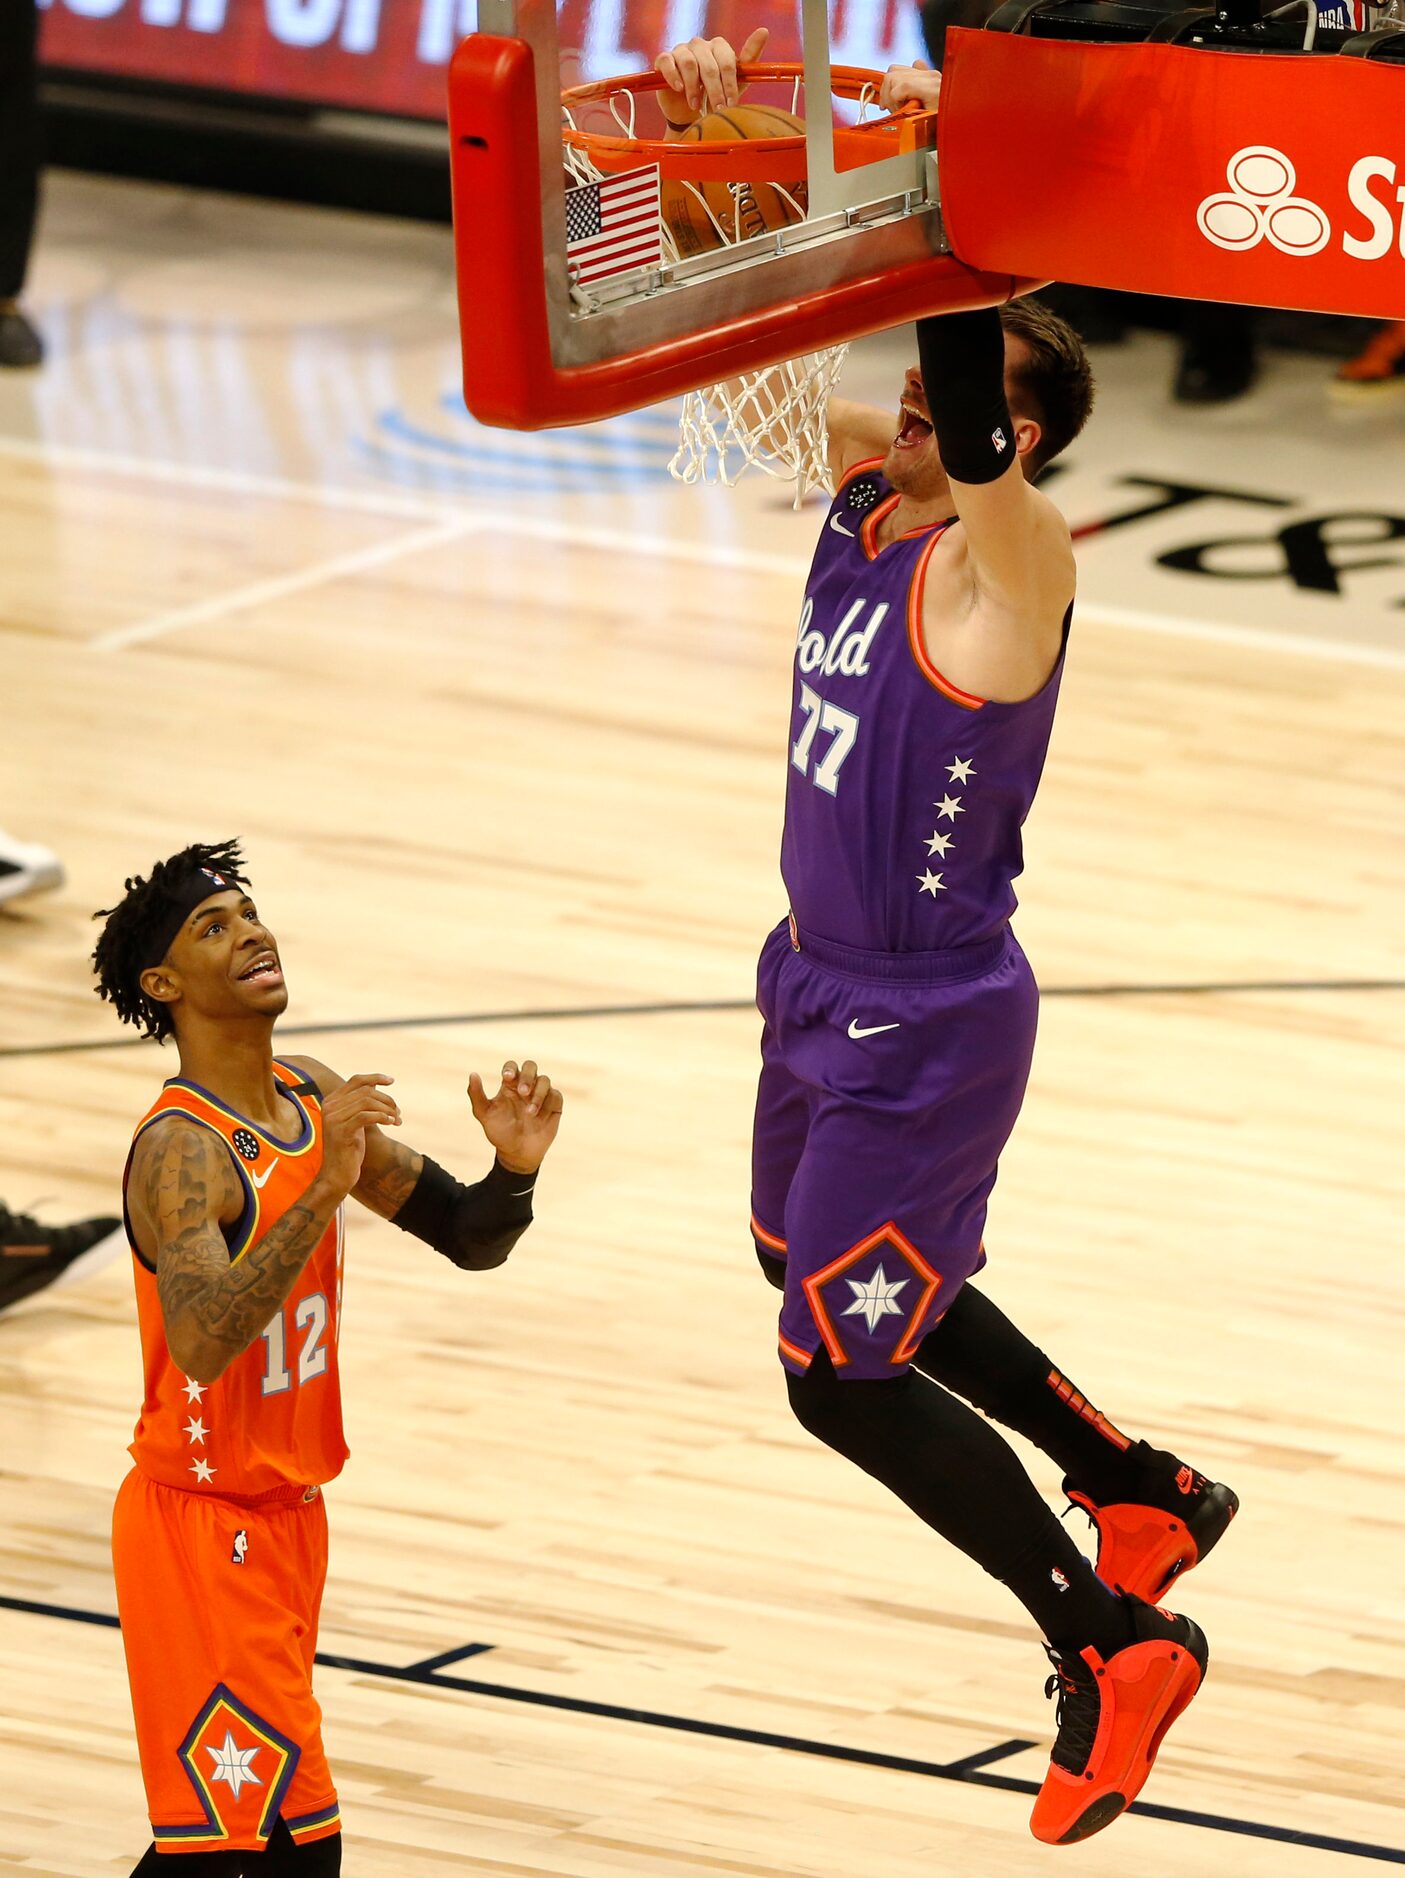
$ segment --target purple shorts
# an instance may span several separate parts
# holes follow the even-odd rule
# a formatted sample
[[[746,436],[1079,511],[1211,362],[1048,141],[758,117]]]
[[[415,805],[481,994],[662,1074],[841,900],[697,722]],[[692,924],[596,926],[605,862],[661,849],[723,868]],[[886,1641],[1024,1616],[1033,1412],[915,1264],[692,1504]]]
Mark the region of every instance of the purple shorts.
[[[822,941],[783,923],[768,937],[759,961],[758,1004],[763,1017],[762,1060],[753,1138],[752,1230],[759,1249],[787,1262],[778,1347],[786,1368],[803,1373],[823,1344],[839,1377],[872,1379],[902,1374],[922,1337],[946,1311],[963,1282],[984,1263],[982,1235],[998,1159],[1023,1102],[1036,1032],[1038,992],[1028,961],[1008,929],[988,943],[943,954],[863,953]]]

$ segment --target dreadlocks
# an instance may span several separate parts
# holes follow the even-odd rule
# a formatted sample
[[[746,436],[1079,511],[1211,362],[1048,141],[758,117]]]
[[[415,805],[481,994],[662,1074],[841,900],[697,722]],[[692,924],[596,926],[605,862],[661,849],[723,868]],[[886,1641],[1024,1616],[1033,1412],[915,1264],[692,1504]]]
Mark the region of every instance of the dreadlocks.
[[[154,866],[148,879],[135,875],[125,881],[125,897],[113,908],[98,911],[93,917],[106,921],[92,956],[99,997],[111,1003],[121,1021],[138,1027],[143,1036],[163,1043],[174,1027],[168,1008],[141,990],[141,972],[160,963],[186,918],[200,901],[230,887],[247,887],[239,842],[230,840],[216,844],[193,844]]]

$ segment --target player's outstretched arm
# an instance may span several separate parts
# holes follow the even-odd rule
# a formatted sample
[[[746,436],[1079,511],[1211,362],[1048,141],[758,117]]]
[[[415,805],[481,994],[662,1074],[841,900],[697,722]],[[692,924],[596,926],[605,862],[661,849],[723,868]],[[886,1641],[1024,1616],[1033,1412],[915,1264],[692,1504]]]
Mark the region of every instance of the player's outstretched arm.
[[[1057,653],[1063,620],[1075,588],[1074,558],[1067,526],[1057,509],[1026,477],[1023,463],[1040,438],[1039,423],[1026,415],[1012,416],[1007,399],[1005,337],[998,311],[992,308],[929,317],[916,322],[923,395],[964,537],[971,584],[971,615],[983,631],[1009,639],[1011,681],[1018,686],[1021,672],[1042,684]]]
[[[129,1209],[139,1249],[156,1267],[157,1286],[170,1355],[186,1376],[202,1385],[214,1382],[261,1334],[286,1299],[339,1204],[333,1181],[313,1182],[306,1195],[233,1262],[221,1227],[236,1223],[244,1207],[243,1192],[223,1143],[208,1129],[174,1118],[145,1132],[138,1143],[128,1187]]]
[[[829,467],[833,486],[836,490],[856,465],[886,456],[897,427],[893,413],[849,399],[831,397],[826,410]],[[893,112],[910,103],[929,110],[936,107],[942,77],[920,61],[914,66],[889,66],[877,100],[881,111]]]
[[[532,1196],[537,1171],[559,1128],[564,1099],[532,1062],[504,1064],[502,1085],[491,1099],[476,1072],[471,1076],[468,1091],[472,1109],[496,1154],[494,1165],[481,1181],[464,1186],[431,1159],[376,1128],[367,1129],[365,1160],[352,1193],[370,1210],[427,1243],[463,1269],[488,1269],[503,1263],[532,1220]],[[290,1058],[325,1094],[341,1084],[337,1074],[312,1058]]]

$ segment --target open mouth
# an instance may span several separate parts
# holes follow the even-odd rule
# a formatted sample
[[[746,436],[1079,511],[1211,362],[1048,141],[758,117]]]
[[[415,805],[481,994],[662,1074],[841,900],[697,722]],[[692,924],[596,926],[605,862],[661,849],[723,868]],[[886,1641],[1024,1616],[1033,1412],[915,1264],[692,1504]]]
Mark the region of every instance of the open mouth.
[[[895,439],[895,447],[908,449],[919,447],[933,435],[933,428],[930,422],[912,405],[905,401],[901,405],[902,422]]]
[[[282,979],[281,968],[276,958],[271,955],[266,955],[255,961],[253,965],[240,975],[240,982],[255,982],[265,979]]]

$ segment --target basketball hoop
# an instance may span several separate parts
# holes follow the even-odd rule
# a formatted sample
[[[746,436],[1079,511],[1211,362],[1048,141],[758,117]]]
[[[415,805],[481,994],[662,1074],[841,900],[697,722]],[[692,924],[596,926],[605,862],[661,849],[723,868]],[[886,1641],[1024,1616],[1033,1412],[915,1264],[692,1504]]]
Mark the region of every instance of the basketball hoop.
[[[574,184],[591,183],[653,163],[713,248],[728,249],[766,240],[755,213],[743,225],[743,204],[764,184],[785,222],[804,221],[808,209],[806,131],[749,138],[671,139],[640,134],[639,99],[665,88],[660,74],[648,71],[571,87],[562,92],[562,139],[565,168]],[[849,349],[842,343],[685,394],[680,415],[679,444],[669,471],[684,484],[715,478],[732,487],[748,467],[794,485],[797,508],[812,487],[830,488],[826,410]],[[830,72],[833,95],[857,107],[857,122],[833,125],[835,168],[842,170],[931,146],[935,113],[907,108],[898,115],[876,112],[882,74],[860,68],[836,67]],[[741,84],[778,84],[790,87],[790,114],[798,116],[804,73],[800,64],[775,62],[740,66]],[[667,263],[684,258],[666,213],[661,222],[661,245]],[[730,194],[731,214],[719,200],[717,185]]]
[[[804,57],[767,82],[791,87],[809,72],[810,121],[740,132],[744,163],[715,118],[687,140],[668,141],[646,98],[663,87],[654,72],[581,86],[582,63],[599,55],[598,35],[579,52],[561,49],[556,0],[479,0],[480,29],[459,43],[449,70],[449,123],[456,265],[465,403],[480,422],[524,431],[595,421],[690,393],[710,379],[731,382],[929,313],[1003,304],[1040,281],[979,273],[952,255],[941,216],[932,113],[884,117],[873,107],[881,81],[875,71],[832,73],[828,0],[796,0]],[[655,57],[678,10],[645,0],[582,1],[611,44],[637,46],[640,66]],[[692,196],[677,216],[693,252],[667,261],[659,237],[660,212],[674,213],[685,180],[720,202],[721,233]],[[726,238],[735,208],[727,186],[737,176],[763,206],[759,221],[748,211],[739,243]],[[764,414],[766,433],[777,423],[769,405],[738,420],[747,431]],[[736,111],[775,111],[748,98]]]

